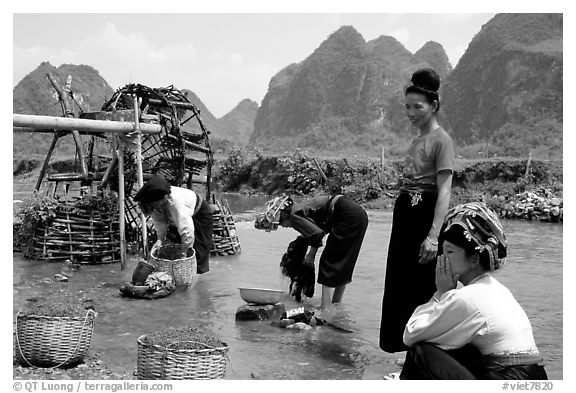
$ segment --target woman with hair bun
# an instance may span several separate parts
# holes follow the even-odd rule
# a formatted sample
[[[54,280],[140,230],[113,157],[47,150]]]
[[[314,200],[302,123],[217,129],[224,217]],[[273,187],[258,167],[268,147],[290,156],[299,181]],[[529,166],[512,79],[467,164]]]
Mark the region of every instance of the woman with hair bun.
[[[399,179],[400,193],[395,202],[393,216],[392,230],[388,249],[382,310],[379,345],[382,350],[392,353],[408,350],[402,339],[405,325],[415,308],[429,299],[435,291],[435,262],[438,249],[438,238],[444,217],[449,208],[454,160],[454,148],[452,139],[438,123],[436,118],[440,105],[438,91],[440,84],[440,77],[433,69],[425,68],[414,72],[411,79],[412,84],[405,89],[405,108],[408,119],[419,132],[408,149],[401,178]]]

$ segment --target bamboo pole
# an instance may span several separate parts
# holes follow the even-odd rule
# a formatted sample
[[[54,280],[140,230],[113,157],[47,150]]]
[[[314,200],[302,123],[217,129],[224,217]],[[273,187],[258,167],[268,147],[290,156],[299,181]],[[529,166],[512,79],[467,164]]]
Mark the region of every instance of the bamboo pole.
[[[60,133],[55,133],[47,154],[43,163],[35,188],[36,191],[39,191],[40,188],[45,174],[48,167],[49,163],[57,142],[60,137]]]
[[[121,270],[124,270],[126,266],[126,249],[125,226],[125,204],[124,173],[124,148],[121,142],[119,144],[116,136],[114,139],[114,148],[118,147],[118,176],[119,198],[119,220],[120,242]]]
[[[48,72],[47,76],[52,85],[57,92],[59,99],[63,108],[64,116],[67,118],[76,118],[73,110],[69,104],[68,96],[71,92],[68,87],[62,88],[57,84],[52,75]],[[80,164],[82,174],[86,176],[88,175],[87,163],[86,163],[84,151],[80,134],[77,130],[72,130],[72,134],[76,147],[77,153]]]
[[[122,134],[129,133],[134,131],[134,123],[130,122],[83,119],[36,115],[31,115],[13,114],[13,127],[26,127],[34,129],[74,130],[95,133],[105,132]],[[158,124],[150,124],[144,123],[139,126],[143,134],[156,134],[161,132],[161,126]]]
[[[525,175],[525,181],[529,182],[528,181],[529,179],[530,169],[532,158],[532,153],[530,149],[529,155],[527,161]]]
[[[313,161],[316,166],[319,173],[323,180],[326,185],[328,184],[328,180],[316,158],[313,158]]]
[[[142,134],[140,129],[139,114],[139,109],[140,101],[136,94],[133,95],[134,101],[134,108],[135,130],[137,134],[136,144],[137,144],[136,154],[137,166],[137,175],[139,187],[142,188],[143,184],[142,154]],[[148,256],[147,243],[148,245],[147,236],[147,231],[146,218],[145,214],[141,210],[140,214],[142,226],[143,254],[146,260]]]
[[[381,155],[380,159],[381,173],[380,171],[381,177],[381,181],[385,180],[384,179],[385,161],[385,148],[383,147],[381,147]]]

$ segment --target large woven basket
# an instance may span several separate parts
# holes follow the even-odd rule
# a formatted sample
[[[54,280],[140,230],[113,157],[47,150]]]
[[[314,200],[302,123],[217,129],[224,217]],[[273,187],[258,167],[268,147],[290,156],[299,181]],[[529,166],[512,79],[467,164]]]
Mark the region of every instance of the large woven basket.
[[[194,277],[196,276],[197,264],[195,252],[192,248],[192,255],[186,258],[174,259],[176,260],[159,258],[158,256],[158,250],[153,250],[150,256],[150,264],[154,266],[154,270],[165,272],[171,275],[175,283],[176,287],[183,286],[188,286],[192,285]],[[180,245],[176,244],[162,245],[162,250],[174,250],[180,251]]]
[[[36,367],[68,367],[76,365],[83,361],[89,349],[93,332],[95,314],[93,310],[88,310],[85,317],[54,317],[34,315],[25,315],[18,313],[16,322],[15,349],[17,361],[21,364]]]
[[[171,380],[216,379],[224,379],[226,369],[227,353],[229,348],[224,342],[222,347],[216,348],[212,348],[205,344],[207,349],[172,349],[144,342],[147,336],[143,335],[137,339],[138,346],[137,363],[137,375],[139,380],[154,380],[158,379]]]

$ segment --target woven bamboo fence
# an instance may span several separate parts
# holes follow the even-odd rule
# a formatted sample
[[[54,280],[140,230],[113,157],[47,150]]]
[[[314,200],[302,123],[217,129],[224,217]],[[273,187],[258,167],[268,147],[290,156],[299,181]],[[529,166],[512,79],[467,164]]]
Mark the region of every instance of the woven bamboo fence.
[[[77,207],[73,209],[63,206],[56,210],[56,217],[48,224],[42,224],[37,227],[34,236],[34,250],[40,260],[53,261],[60,261],[68,259],[74,262],[85,264],[100,264],[120,262],[120,247],[118,213],[114,212],[82,209]]]
[[[212,243],[211,254],[223,256],[226,255],[234,255],[241,252],[241,248],[239,238],[238,238],[233,216],[230,208],[226,200],[216,201],[213,197],[213,204],[218,205],[218,211],[214,212],[214,217]]]

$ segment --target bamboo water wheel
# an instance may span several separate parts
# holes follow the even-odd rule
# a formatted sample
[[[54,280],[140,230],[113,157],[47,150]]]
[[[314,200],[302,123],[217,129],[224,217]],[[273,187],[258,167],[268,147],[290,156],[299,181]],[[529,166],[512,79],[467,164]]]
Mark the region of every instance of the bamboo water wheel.
[[[95,184],[98,191],[109,189],[116,191],[122,190],[121,206],[124,205],[124,225],[120,225],[120,233],[123,227],[127,243],[133,252],[142,251],[146,256],[150,246],[156,241],[156,235],[152,219],[144,219],[133,198],[139,188],[138,183],[146,181],[157,173],[164,176],[171,185],[193,189],[208,201],[212,200],[216,203],[211,192],[211,181],[213,158],[209,140],[209,133],[201,119],[199,110],[184,93],[171,86],[164,88],[152,88],[138,84],[129,84],[115,92],[98,112],[84,112],[75,100],[70,88],[71,80],[69,76],[64,88],[60,88],[56,79],[47,75],[58,94],[64,117],[76,117],[72,101],[80,108],[79,119],[106,120],[139,124],[148,123],[160,128],[160,133],[141,133],[138,150],[138,133],[122,134],[53,130],[41,130],[54,133],[54,138],[37,181],[36,190],[43,184],[52,185],[52,196],[56,198],[59,184],[64,184],[64,200],[68,203],[70,190],[80,191],[80,198],[93,194]],[[231,211],[217,202],[214,217],[215,222],[212,255],[230,255],[241,251]],[[72,134],[76,148],[75,172],[50,173],[45,177],[51,156],[59,138]],[[115,256],[120,242],[115,236],[113,240]],[[118,187],[122,174],[124,187]],[[123,171],[118,170],[119,162],[123,162]],[[45,245],[47,237],[40,239]],[[62,244],[56,247],[61,252]],[[137,165],[143,169],[137,172]],[[143,179],[137,179],[141,172]],[[67,252],[73,258],[72,250]],[[73,195],[72,200],[79,199]]]
[[[193,189],[209,201],[211,194],[211,176],[213,159],[209,139],[209,132],[202,122],[199,111],[195,105],[188,100],[185,94],[171,86],[164,88],[151,88],[138,84],[129,84],[117,91],[102,107],[102,111],[91,117],[96,118],[116,117],[124,112],[127,117],[134,113],[134,96],[139,104],[140,122],[150,122],[160,124],[162,129],[160,134],[142,135],[141,147],[143,178],[144,182],[156,174],[164,176],[171,185]],[[133,187],[137,183],[136,170],[136,156],[134,140],[124,138],[122,142],[125,148],[124,172],[125,176],[125,203],[127,240],[133,244],[142,245],[142,222],[140,218],[140,211],[133,199],[138,187]],[[153,244],[155,237],[153,222],[150,218],[146,223],[148,235],[148,245]],[[111,178],[111,184],[116,179]]]

